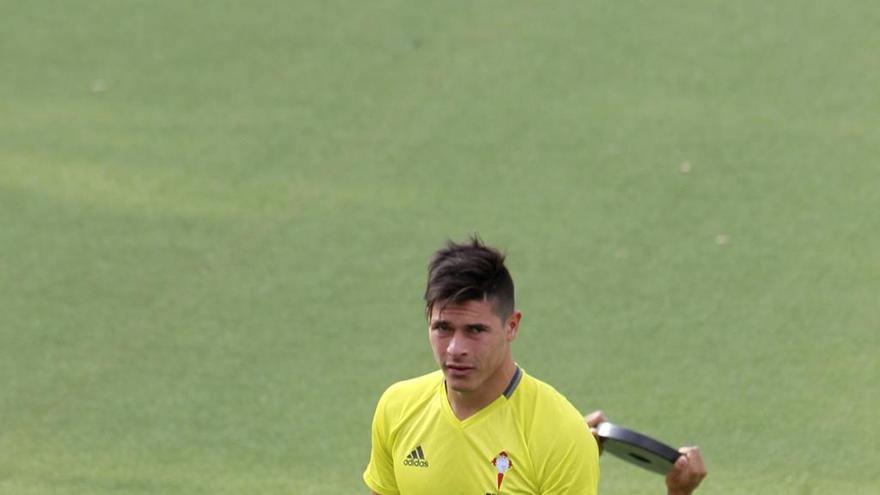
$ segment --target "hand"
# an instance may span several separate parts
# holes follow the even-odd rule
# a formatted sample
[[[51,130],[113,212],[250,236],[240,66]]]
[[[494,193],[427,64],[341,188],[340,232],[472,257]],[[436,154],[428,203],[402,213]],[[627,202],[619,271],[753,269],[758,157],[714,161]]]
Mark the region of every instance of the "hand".
[[[683,447],[678,450],[683,454],[675,463],[666,478],[666,483],[669,495],[690,495],[698,486],[706,476],[707,472],[700,452],[698,447]]]
[[[698,447],[680,447],[679,452],[683,454],[675,463],[665,479],[668,490],[668,495],[690,495],[707,475],[707,471],[701,454]],[[597,442],[601,455],[602,449],[602,442],[597,433],[597,426],[609,420],[600,409],[584,416],[584,420]]]
[[[600,456],[603,449],[603,445],[601,440],[598,436],[597,431],[597,427],[600,423],[608,421],[604,414],[601,410],[597,410],[585,416],[584,419],[587,425],[595,439],[598,444]]]

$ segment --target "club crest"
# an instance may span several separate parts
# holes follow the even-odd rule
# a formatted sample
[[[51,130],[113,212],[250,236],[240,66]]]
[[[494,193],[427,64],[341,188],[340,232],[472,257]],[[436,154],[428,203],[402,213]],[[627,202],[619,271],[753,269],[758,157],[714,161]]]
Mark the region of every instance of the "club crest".
[[[495,467],[497,472],[497,489],[500,491],[504,476],[506,472],[513,468],[513,464],[508,455],[505,451],[501,451],[491,462]]]

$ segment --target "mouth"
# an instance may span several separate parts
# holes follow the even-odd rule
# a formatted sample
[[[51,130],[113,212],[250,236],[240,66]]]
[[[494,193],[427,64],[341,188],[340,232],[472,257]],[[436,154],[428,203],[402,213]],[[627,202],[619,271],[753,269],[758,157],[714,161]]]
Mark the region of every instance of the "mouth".
[[[466,376],[475,369],[473,366],[470,366],[458,364],[446,364],[445,368],[447,372],[447,377],[456,378],[462,378]]]

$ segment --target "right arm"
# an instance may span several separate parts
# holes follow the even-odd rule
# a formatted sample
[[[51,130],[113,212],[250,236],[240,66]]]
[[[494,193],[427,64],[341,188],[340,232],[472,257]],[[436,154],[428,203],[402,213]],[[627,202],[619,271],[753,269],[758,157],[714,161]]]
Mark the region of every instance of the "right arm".
[[[388,390],[380,399],[375,411],[371,429],[371,446],[370,459],[363,476],[363,480],[371,491],[371,495],[378,495],[377,489],[388,495],[397,495],[398,493],[391,453],[391,436],[389,422],[394,418],[389,418],[388,409]]]

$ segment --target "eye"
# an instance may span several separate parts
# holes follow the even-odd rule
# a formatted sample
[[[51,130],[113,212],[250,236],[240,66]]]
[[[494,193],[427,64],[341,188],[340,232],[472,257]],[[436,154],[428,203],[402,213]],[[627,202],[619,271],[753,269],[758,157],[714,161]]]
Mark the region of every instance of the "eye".
[[[449,330],[450,328],[447,322],[437,322],[432,325],[432,330],[444,332]]]
[[[469,333],[476,334],[481,333],[487,331],[486,327],[482,325],[471,325],[467,327]]]

